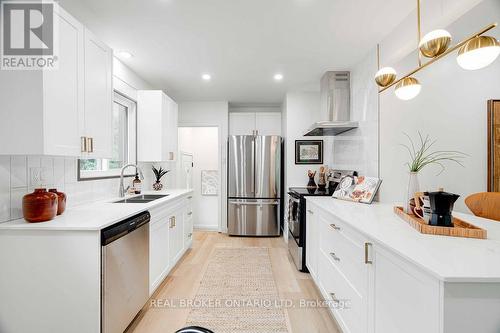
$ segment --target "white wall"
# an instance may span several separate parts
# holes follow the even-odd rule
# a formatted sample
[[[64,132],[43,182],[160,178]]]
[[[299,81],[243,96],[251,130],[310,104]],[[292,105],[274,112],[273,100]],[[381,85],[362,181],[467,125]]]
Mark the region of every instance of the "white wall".
[[[219,130],[219,138],[218,142],[220,155],[219,160],[219,170],[221,170],[220,180],[221,192],[220,209],[221,215],[219,227],[219,231],[226,232],[227,228],[226,188],[227,167],[226,165],[227,147],[228,125],[228,104],[225,100],[221,102],[184,102],[179,104],[179,127],[195,127],[218,126]]]
[[[285,125],[284,130],[286,134],[286,138],[285,147],[286,151],[285,164],[286,171],[285,184],[285,192],[287,192],[288,188],[294,186],[306,186],[308,181],[307,169],[319,170],[320,165],[295,165],[295,140],[325,140],[324,145],[324,164],[328,164],[329,157],[328,138],[324,137],[307,137],[302,135],[313,123],[320,120],[320,98],[319,92],[292,92],[286,94],[285,109]]]
[[[349,170],[355,170],[363,175],[376,177],[379,175],[378,130],[379,119],[378,110],[378,90],[373,80],[374,73],[377,71],[376,50],[373,50],[356,66],[351,71],[351,120],[358,121],[359,125],[357,129],[351,130],[340,135],[333,137],[333,160],[332,167],[336,169]]]
[[[465,161],[465,168],[450,164],[442,175],[438,176],[439,167],[430,167],[422,172],[420,179],[423,190],[441,188],[462,195],[457,205],[457,210],[466,211],[463,200],[467,195],[477,192],[486,191],[487,171],[487,122],[486,103],[488,99],[500,98],[500,59],[485,69],[474,71],[465,71],[456,64],[456,52],[439,61],[416,75],[422,85],[422,91],[418,97],[410,101],[402,101],[396,98],[392,89],[380,95],[380,119],[381,175],[384,180],[381,190],[381,200],[385,202],[403,201],[407,179],[405,163],[408,159],[407,154],[399,144],[406,143],[403,131],[415,137],[418,130],[438,140],[435,149],[444,150],[457,150],[470,155]],[[456,42],[485,26],[500,19],[500,2],[496,0],[485,0],[447,28]],[[404,72],[416,66],[416,55],[412,53],[394,66],[399,73]],[[487,34],[500,38],[500,30],[496,28]]]
[[[85,181],[77,181],[77,159],[73,157],[58,157],[23,155],[19,156],[0,156],[0,223],[22,217],[22,197],[26,194],[32,192],[35,187],[57,188],[67,194],[67,205],[70,207],[118,196],[119,179],[109,179]],[[114,59],[114,76],[113,80],[114,88],[135,101],[137,89],[153,89],[150,85],[121,63]],[[30,171],[32,167],[43,168],[47,175],[47,182],[30,182]],[[146,175],[148,170],[144,169]]]
[[[205,196],[201,195],[201,170],[218,170],[220,175],[219,138],[218,127],[180,127],[178,133],[179,150],[192,153],[194,165],[192,174],[193,180],[193,201],[194,211],[198,213],[194,215],[194,228],[201,229],[218,230],[219,226],[220,210],[220,193],[216,196]]]

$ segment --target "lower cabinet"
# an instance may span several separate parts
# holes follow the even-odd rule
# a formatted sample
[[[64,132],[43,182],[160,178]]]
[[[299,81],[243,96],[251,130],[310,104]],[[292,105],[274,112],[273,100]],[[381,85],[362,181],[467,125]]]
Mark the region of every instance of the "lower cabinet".
[[[359,333],[442,332],[440,326],[442,301],[442,288],[439,280],[429,275],[388,249],[369,239],[346,223],[313,203],[307,202],[306,242],[307,246],[306,263],[312,277],[325,300],[329,301],[330,310],[344,333]]]
[[[167,274],[170,268],[169,251],[169,229],[170,229],[168,217],[166,216],[153,220],[150,226],[150,295],[157,288]]]
[[[172,266],[179,260],[183,253],[183,242],[184,244],[183,235],[183,225],[184,207],[181,208],[174,211],[169,217],[169,255]]]
[[[185,237],[186,228],[189,228],[189,223],[191,226],[191,236],[192,234],[192,220],[186,219],[186,217],[191,210],[190,201],[185,198],[181,198],[173,202],[151,209],[150,236],[150,296],[155,291],[191,244],[186,242]]]

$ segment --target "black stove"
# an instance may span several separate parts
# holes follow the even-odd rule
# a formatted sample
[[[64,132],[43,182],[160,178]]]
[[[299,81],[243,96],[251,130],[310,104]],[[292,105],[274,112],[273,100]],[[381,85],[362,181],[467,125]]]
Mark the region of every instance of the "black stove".
[[[316,187],[317,188],[297,187],[291,187],[290,189],[289,187],[289,192],[298,196],[332,196],[333,192],[334,192],[332,188],[328,188],[320,189]]]
[[[325,188],[291,187],[288,193],[289,197],[288,210],[288,243],[289,251],[298,269],[303,272],[308,272],[305,259],[306,247],[306,196],[332,196],[335,189],[338,185],[343,176],[349,175],[353,176],[357,175],[357,171],[347,170],[330,170],[328,180],[329,186]]]

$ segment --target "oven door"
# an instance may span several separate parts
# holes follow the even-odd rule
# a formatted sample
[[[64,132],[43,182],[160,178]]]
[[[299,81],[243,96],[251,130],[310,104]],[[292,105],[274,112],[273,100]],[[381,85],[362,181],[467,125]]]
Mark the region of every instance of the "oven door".
[[[301,224],[301,208],[300,199],[290,194],[289,199],[288,222],[288,227],[291,235],[299,245],[300,242],[301,230],[300,222]]]

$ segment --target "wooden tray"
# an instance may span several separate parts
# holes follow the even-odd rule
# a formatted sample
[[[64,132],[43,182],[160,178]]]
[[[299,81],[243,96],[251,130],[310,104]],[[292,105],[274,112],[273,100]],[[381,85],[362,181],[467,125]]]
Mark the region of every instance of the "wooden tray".
[[[394,212],[411,226],[421,233],[426,234],[460,237],[470,238],[487,239],[487,231],[455,217],[453,219],[454,227],[446,227],[434,226],[426,224],[423,219],[422,219],[417,216],[408,214],[404,212],[403,207],[394,207]]]

